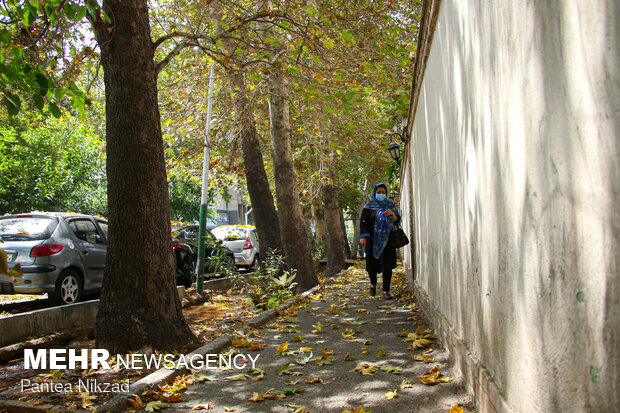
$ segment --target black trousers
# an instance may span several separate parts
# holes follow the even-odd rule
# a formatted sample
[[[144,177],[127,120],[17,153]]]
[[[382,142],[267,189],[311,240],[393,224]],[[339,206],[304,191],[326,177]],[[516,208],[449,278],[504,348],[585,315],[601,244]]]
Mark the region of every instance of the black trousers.
[[[388,292],[390,291],[390,287],[392,275],[392,268],[384,268],[383,275],[382,273],[383,287],[383,291]],[[377,282],[377,272],[375,271],[368,271],[368,274],[372,285],[376,286]]]

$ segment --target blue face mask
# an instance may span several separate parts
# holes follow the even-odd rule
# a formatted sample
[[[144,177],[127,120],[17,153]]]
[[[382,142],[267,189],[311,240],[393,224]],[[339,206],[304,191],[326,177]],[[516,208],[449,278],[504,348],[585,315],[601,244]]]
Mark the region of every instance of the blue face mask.
[[[376,194],[376,197],[377,201],[381,202],[385,201],[387,197],[386,194]]]

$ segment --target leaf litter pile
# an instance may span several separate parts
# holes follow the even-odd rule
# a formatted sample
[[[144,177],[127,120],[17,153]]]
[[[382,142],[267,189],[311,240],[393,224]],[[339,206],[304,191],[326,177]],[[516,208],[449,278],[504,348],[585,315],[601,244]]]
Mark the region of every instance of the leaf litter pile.
[[[106,370],[24,370],[23,358],[10,361],[6,364],[0,365],[0,399],[20,400],[36,405],[46,404],[59,405],[69,409],[82,410],[92,410],[115,393],[99,393],[79,392],[77,384],[80,380],[96,380],[101,383],[115,383],[122,384],[128,381],[134,383],[154,370],[138,370],[116,369]],[[183,313],[190,328],[203,344],[220,336],[238,329],[249,319],[254,316],[251,300],[236,290],[230,290],[223,294],[213,293],[207,302],[183,309]],[[143,404],[147,411],[155,411],[159,403],[174,402],[178,397],[178,392],[194,381],[194,379],[183,378],[175,386],[153,391],[144,399],[152,401],[153,405]],[[23,378],[39,385],[39,389],[45,389],[44,383],[59,383],[63,385],[70,384],[75,391],[63,392],[34,392],[27,388],[21,393],[20,383]],[[51,345],[52,348],[73,348],[77,349],[94,348],[95,344],[91,333],[71,342]],[[194,349],[188,348],[174,354],[179,355]],[[133,398],[133,406],[140,404],[139,398]],[[115,362],[115,355],[108,362],[112,367]],[[176,389],[171,393],[170,389]]]
[[[329,373],[345,374],[353,382],[369,383],[388,378],[396,385],[387,384],[381,395],[385,408],[405,396],[416,386],[435,386],[452,381],[452,377],[443,375],[433,356],[432,346],[437,339],[415,314],[418,310],[413,294],[406,289],[403,269],[395,270],[393,291],[398,300],[384,301],[360,293],[359,285],[366,280],[365,270],[359,264],[328,280],[322,280],[322,288],[283,313],[274,321],[259,329],[252,329],[245,335],[237,334],[232,341],[232,346],[222,354],[256,352],[263,355],[253,370],[250,365],[244,370],[193,371],[192,375],[177,379],[191,384],[165,399],[150,392],[133,396],[140,401],[136,406],[148,406],[147,411],[170,409],[175,412],[188,410],[245,411],[268,410],[301,413],[315,411],[371,412],[370,404],[377,404],[367,391],[360,390],[357,399],[367,398],[369,403],[341,403],[337,406],[324,406],[321,401],[336,381]],[[381,334],[368,337],[371,324],[383,327],[401,341],[401,353],[407,355],[399,360],[394,349],[385,347]],[[395,334],[389,315],[398,311],[411,327]],[[380,303],[375,307],[387,316],[376,323],[371,317],[377,313],[371,303]],[[303,325],[301,318],[307,315],[314,321]],[[253,406],[264,403],[270,405],[259,408]]]

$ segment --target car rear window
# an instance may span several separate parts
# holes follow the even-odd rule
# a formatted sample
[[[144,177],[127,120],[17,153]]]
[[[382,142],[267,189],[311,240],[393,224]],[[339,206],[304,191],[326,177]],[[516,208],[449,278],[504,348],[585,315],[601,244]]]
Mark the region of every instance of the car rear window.
[[[54,231],[58,223],[58,217],[10,217],[0,218],[0,236],[4,240],[41,240],[49,238]]]
[[[218,239],[226,241],[241,240],[245,240],[246,236],[246,231],[244,228],[232,227],[219,227],[212,230],[213,235]]]

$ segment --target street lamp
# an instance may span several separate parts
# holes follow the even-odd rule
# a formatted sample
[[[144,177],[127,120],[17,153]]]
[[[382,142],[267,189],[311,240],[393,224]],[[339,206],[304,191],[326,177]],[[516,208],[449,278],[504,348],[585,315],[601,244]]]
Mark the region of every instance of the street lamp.
[[[401,139],[401,142],[406,142],[405,138],[400,134],[395,132],[390,135],[390,143],[388,149],[389,152],[391,156],[394,160],[398,160],[400,157],[400,152],[401,144],[397,143],[393,141],[393,138],[398,137]]]

